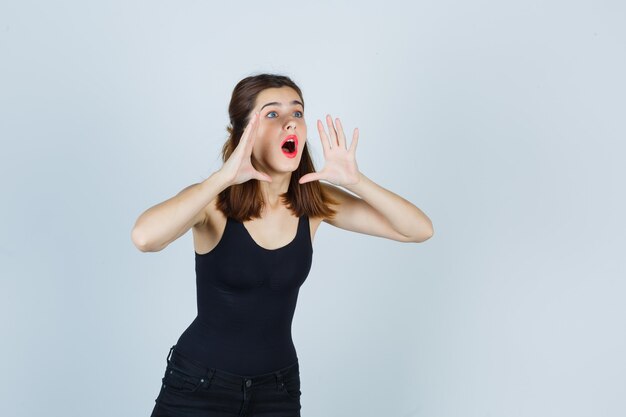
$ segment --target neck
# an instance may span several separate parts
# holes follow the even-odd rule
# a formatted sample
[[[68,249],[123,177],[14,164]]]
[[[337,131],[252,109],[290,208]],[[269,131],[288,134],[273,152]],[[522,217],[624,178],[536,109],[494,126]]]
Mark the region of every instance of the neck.
[[[260,185],[260,189],[267,209],[274,209],[279,208],[282,204],[281,198],[280,196],[288,191],[291,178],[291,173],[287,173],[283,174],[277,174],[271,175],[272,179],[271,183],[264,181],[259,181]]]

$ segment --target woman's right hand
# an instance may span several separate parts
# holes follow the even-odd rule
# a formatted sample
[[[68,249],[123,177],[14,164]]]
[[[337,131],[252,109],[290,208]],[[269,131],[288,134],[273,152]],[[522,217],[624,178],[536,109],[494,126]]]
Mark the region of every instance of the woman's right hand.
[[[259,113],[255,112],[252,116],[242,135],[237,146],[219,171],[228,181],[229,185],[234,185],[243,183],[251,179],[255,179],[263,181],[272,182],[272,178],[268,175],[260,172],[255,169],[251,162],[251,155],[258,128],[259,120]]]

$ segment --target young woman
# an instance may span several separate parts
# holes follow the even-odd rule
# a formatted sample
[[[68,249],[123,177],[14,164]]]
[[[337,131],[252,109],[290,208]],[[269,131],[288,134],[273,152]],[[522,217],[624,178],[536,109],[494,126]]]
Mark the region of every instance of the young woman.
[[[328,133],[320,120],[316,121],[326,161],[323,169],[316,173],[308,150],[303,96],[298,86],[288,77],[268,73],[242,79],[234,89],[229,107],[229,137],[222,149],[223,166],[202,182],[189,186],[173,197],[145,211],[138,219],[132,231],[132,241],[143,252],[160,251],[192,228],[194,238],[198,315],[168,352],[165,372],[152,416],[300,416],[300,385],[298,360],[291,336],[291,324],[300,287],[307,277],[312,262],[312,240],[322,221],[343,229],[404,242],[423,242],[433,235],[432,223],[422,211],[408,201],[376,184],[359,171],[355,157],[359,131],[355,129],[349,147],[339,119],[326,118]],[[343,187],[357,196],[346,192],[336,186]]]

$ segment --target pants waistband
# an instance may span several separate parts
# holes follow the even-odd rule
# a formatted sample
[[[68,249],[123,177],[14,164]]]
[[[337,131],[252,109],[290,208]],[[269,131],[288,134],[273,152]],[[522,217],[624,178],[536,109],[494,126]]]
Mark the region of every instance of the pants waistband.
[[[236,387],[240,387],[244,386],[248,388],[271,384],[279,384],[283,383],[285,376],[290,373],[299,373],[299,365],[297,361],[287,367],[264,374],[254,375],[240,375],[214,368],[207,368],[188,358],[175,349],[176,345],[171,348],[167,358],[167,366],[174,367],[186,373],[192,372],[197,376],[203,376],[211,383],[216,383],[223,386]]]

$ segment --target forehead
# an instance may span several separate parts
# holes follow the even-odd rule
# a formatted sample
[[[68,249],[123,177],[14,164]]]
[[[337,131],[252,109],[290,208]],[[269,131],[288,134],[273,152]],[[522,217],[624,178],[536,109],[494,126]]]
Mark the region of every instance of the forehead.
[[[278,102],[284,105],[289,103],[294,100],[302,101],[300,97],[296,91],[290,87],[285,86],[278,88],[269,88],[261,91],[256,98],[255,107],[256,108],[263,106],[265,104],[272,102]]]

